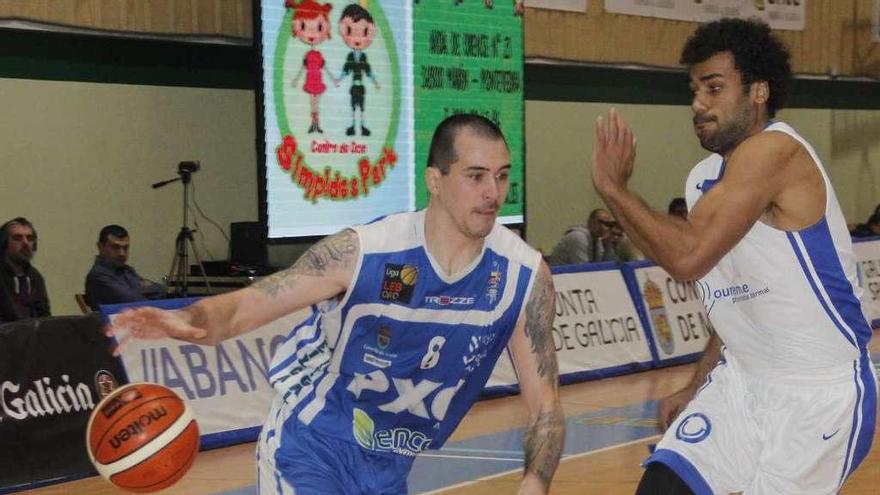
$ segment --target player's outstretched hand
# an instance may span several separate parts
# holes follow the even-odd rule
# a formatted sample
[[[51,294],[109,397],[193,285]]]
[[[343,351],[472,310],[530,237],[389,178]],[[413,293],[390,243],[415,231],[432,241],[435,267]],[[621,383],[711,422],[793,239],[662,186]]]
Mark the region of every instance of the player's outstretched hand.
[[[615,108],[611,108],[608,115],[607,120],[601,116],[597,118],[595,129],[595,139],[592,157],[592,177],[594,185],[600,193],[624,187],[632,174],[636,152],[636,140],[632,132],[620,114]]]
[[[152,307],[139,307],[125,310],[118,315],[107,329],[107,336],[117,336],[118,340],[114,355],[119,355],[122,349],[134,339],[152,339],[173,338],[193,342],[197,342],[207,336],[207,331],[202,328],[195,327],[190,324],[190,318],[188,313],[174,310],[170,311]]]
[[[658,408],[658,423],[662,431],[666,431],[669,426],[694,397],[695,393],[692,388],[688,387],[677,392],[662,399]]]

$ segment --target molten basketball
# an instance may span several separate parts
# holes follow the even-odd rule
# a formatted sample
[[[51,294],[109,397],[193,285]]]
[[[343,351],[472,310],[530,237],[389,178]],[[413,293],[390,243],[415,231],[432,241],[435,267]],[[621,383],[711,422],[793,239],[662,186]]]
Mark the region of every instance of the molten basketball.
[[[199,448],[199,432],[197,423],[187,405],[174,391],[161,385],[150,383],[136,383],[120,387],[100,402],[91,415],[87,429],[87,449],[91,460],[98,472],[117,487],[136,492],[150,492],[169,487],[181,478],[192,465]]]

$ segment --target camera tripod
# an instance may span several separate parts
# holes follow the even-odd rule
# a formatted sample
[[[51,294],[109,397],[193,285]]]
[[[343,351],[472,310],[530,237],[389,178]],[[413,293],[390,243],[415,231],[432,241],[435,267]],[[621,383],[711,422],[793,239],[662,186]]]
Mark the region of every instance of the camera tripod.
[[[161,187],[169,183],[179,181],[183,183],[182,196],[182,224],[175,241],[175,252],[167,278],[167,284],[177,286],[176,293],[181,297],[189,297],[189,251],[191,250],[196,260],[201,276],[206,277],[204,267],[193,237],[194,230],[188,227],[188,194],[192,174],[200,169],[199,162],[188,161],[179,163],[178,168],[179,178],[168,180],[153,184],[153,188]],[[210,282],[205,278],[205,284],[209,294],[213,293]]]

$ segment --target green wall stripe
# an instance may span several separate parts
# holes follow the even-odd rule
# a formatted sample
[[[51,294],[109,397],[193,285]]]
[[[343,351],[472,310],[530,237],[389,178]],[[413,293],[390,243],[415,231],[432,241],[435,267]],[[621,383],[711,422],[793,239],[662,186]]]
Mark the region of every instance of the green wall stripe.
[[[621,68],[586,66],[570,66],[539,64],[527,64],[525,74],[525,98],[529,100],[573,102],[595,102],[684,105],[690,105],[690,96],[686,71],[637,70]],[[794,108],[880,109],[880,81],[822,80],[798,78],[794,80],[787,107]]]
[[[253,47],[245,46],[149,40],[7,29],[0,32],[0,77],[11,78],[169,86],[203,87],[233,89],[253,89],[258,81]]]
[[[0,77],[30,79],[235,89],[255,89],[259,79],[258,58],[253,46],[228,45],[148,40],[22,30],[0,29]],[[685,71],[645,70],[595,66],[568,66],[530,63],[525,66],[525,99],[530,100],[569,102],[592,102],[687,105],[691,101]],[[795,79],[788,106],[797,108],[880,109],[880,81],[859,81]]]

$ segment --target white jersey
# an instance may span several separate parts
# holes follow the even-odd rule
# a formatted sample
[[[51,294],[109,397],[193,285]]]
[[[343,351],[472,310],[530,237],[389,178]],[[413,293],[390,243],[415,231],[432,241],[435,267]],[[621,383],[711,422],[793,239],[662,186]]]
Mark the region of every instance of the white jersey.
[[[753,375],[778,378],[805,377],[804,370],[810,370],[808,376],[836,375],[838,371],[851,370],[851,363],[863,354],[872,333],[860,303],[861,289],[857,284],[851,237],[829,178],[813,148],[786,123],[776,122],[766,127],[764,132],[783,132],[799,142],[807,151],[822,175],[826,193],[825,214],[815,225],[798,231],[782,231],[758,221],[745,236],[700,282],[707,313],[730,353]],[[713,154],[695,166],[687,179],[686,194],[689,210],[723,176],[725,165],[721,155]]]

